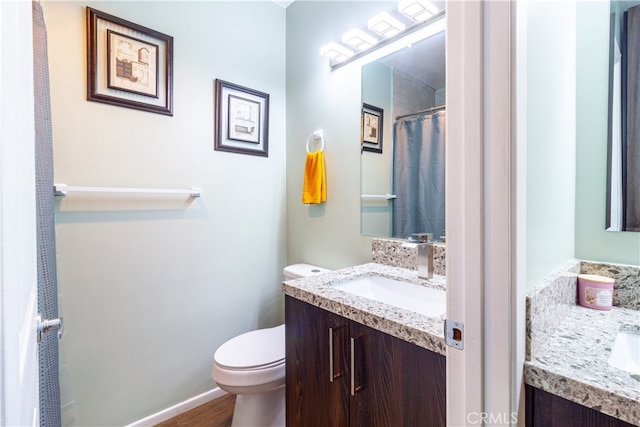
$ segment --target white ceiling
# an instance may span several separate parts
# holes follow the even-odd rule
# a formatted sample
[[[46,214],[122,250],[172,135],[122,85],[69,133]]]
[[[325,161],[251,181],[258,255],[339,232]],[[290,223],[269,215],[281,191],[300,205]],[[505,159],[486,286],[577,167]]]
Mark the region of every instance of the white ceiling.
[[[294,0],[271,0],[275,3],[279,5],[284,8],[288,7]]]

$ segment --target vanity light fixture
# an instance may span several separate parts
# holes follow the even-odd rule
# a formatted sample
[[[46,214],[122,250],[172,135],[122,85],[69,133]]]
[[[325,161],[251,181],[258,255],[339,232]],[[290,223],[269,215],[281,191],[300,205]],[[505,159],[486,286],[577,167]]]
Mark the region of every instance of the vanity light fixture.
[[[385,12],[382,12],[372,18],[368,22],[368,28],[386,38],[392,37],[400,33],[405,29],[405,25],[393,17],[389,14]]]
[[[407,0],[399,2],[406,8],[413,5],[416,10],[415,16],[422,20],[416,21],[403,15],[398,17],[406,22],[412,22],[408,25],[404,24],[389,13],[383,12],[368,20],[368,27],[375,35],[370,34],[367,30],[353,29],[342,35],[341,42],[330,42],[320,49],[321,55],[328,57],[330,66],[332,70],[354,62],[371,54],[377,58],[381,57],[396,50],[400,44],[405,46],[445,30],[445,10],[439,10],[432,5],[435,9],[428,8],[429,1],[423,0]],[[435,14],[429,16],[424,10],[435,10]],[[398,11],[392,12],[400,15]],[[375,37],[379,34],[383,37]]]
[[[321,47],[320,51],[321,55],[325,56],[329,58],[332,64],[336,64],[344,61],[354,55],[354,52],[347,48],[335,42],[331,42]]]
[[[371,47],[379,41],[376,38],[361,30],[356,28],[355,28],[345,33],[342,37],[342,42],[347,45],[359,51],[363,51]]]
[[[438,8],[434,4],[427,0],[401,0],[399,3],[399,11],[410,18],[416,21],[422,21],[432,16],[438,12]]]

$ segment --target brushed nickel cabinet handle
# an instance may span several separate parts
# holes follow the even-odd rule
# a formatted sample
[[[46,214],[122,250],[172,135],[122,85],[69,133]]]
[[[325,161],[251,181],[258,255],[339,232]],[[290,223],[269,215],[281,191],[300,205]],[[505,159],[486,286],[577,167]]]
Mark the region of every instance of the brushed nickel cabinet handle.
[[[351,348],[350,355],[350,390],[351,396],[355,396],[355,339],[351,336],[350,343],[350,350]]]
[[[330,382],[334,382],[334,380],[342,375],[342,369],[340,363],[341,359],[339,355],[337,359],[336,358],[335,353],[341,354],[340,345],[341,341],[339,339],[341,335],[339,331],[343,326],[337,326],[328,328],[329,338],[329,378]],[[336,333],[338,338],[336,341]]]
[[[333,382],[334,378],[334,360],[333,353],[334,355],[333,344],[333,328],[329,326],[329,376],[330,382]]]
[[[361,379],[356,378],[356,365],[357,361],[356,354],[356,340],[361,339],[362,336],[355,338],[351,336],[350,343],[351,350],[350,363],[350,390],[351,396],[355,396],[356,393],[364,388],[362,384],[357,384]],[[360,365],[364,361],[360,360]]]

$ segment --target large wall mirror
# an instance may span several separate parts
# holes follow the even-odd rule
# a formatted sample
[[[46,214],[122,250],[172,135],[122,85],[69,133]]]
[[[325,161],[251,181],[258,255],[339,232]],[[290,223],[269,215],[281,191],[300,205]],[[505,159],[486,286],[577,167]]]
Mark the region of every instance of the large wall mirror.
[[[609,57],[609,112],[607,201],[606,226],[608,231],[631,231],[640,232],[640,1],[615,1],[611,1]]]
[[[445,29],[386,56],[362,66],[362,105],[361,204],[361,231],[363,235],[409,239],[415,233],[431,233],[436,241],[445,235],[445,130],[446,116],[445,93]]]

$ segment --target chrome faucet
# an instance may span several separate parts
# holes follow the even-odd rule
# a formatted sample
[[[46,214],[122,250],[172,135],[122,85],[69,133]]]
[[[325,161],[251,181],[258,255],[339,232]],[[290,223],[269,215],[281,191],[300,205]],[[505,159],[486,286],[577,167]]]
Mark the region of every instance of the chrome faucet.
[[[424,279],[431,279],[433,275],[434,247],[432,243],[428,242],[424,243],[417,244],[418,250],[417,261],[417,265],[418,277]]]

